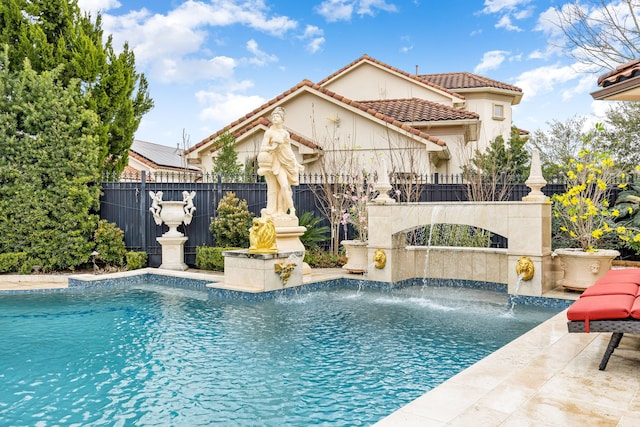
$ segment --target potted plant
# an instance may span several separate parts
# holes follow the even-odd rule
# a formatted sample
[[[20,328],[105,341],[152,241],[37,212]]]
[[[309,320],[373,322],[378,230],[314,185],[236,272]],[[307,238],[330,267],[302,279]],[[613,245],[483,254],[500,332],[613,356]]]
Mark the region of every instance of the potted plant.
[[[350,182],[346,183],[344,194],[341,196],[346,200],[345,207],[342,213],[341,225],[343,226],[346,237],[350,224],[355,234],[352,240],[345,239],[341,243],[345,249],[348,262],[342,268],[352,273],[363,273],[367,271],[368,265],[367,255],[368,253],[368,216],[367,203],[375,197],[376,192],[371,175],[361,171],[360,173],[350,176]]]
[[[556,249],[555,253],[560,259],[564,276],[559,282],[563,287],[573,290],[585,290],[610,269],[613,259],[621,254],[615,249],[597,249],[597,244],[607,233],[616,233],[616,227],[612,226],[614,215],[609,206],[608,197],[610,189],[618,177],[614,163],[608,155],[597,151],[592,145],[591,138],[585,138],[584,143],[576,158],[570,159],[569,163],[562,166],[567,180],[566,193],[552,195],[554,217],[559,224],[561,231],[575,247]],[[600,132],[604,129],[598,124],[595,132]]]

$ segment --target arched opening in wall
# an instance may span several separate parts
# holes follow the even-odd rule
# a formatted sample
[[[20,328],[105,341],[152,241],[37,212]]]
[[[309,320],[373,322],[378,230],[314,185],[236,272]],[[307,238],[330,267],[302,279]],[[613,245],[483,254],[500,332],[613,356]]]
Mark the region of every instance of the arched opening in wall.
[[[462,224],[434,223],[436,224],[427,224],[402,231],[406,246],[439,246],[489,248],[508,248],[508,239],[504,236],[489,231],[478,227]]]

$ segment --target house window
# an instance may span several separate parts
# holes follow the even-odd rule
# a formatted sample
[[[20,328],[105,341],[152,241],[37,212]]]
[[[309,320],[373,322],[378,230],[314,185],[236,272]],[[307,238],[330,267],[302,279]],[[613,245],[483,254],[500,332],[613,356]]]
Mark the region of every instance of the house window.
[[[505,118],[504,115],[504,105],[500,104],[493,104],[493,119],[496,120],[502,120]]]

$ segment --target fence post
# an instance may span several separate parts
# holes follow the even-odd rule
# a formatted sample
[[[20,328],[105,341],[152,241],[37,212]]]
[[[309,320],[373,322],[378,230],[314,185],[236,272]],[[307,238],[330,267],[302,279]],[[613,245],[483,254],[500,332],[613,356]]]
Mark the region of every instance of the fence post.
[[[222,174],[220,171],[217,176],[217,185],[218,185],[217,189],[218,201],[219,201],[223,198],[222,178]]]
[[[148,227],[147,221],[149,220],[147,213],[147,202],[146,179],[146,171],[141,171],[140,196],[139,206],[140,224],[141,251],[147,252],[147,246],[146,231]]]

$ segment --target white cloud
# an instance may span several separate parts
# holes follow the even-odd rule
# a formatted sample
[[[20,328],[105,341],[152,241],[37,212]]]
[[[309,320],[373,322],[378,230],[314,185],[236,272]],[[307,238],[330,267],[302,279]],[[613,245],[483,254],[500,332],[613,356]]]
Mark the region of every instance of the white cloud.
[[[498,22],[495,24],[495,28],[501,28],[507,31],[523,31],[519,26],[513,23],[514,20],[522,20],[531,17],[533,12],[531,7],[528,6],[531,0],[484,0],[484,8],[479,12],[483,14],[495,14],[499,16]]]
[[[314,11],[323,17],[327,22],[348,21],[351,19],[354,8],[353,1],[345,0],[326,0],[315,7]]]
[[[353,14],[375,16],[378,11],[393,12],[397,12],[397,7],[392,3],[388,3],[384,0],[325,0],[315,7],[314,11],[321,16],[328,22],[347,21],[351,20]]]
[[[312,25],[307,25],[305,28],[303,35],[301,37],[302,39],[315,37],[316,36],[323,36],[324,34],[323,30],[320,28],[316,26]]]
[[[199,1],[189,0],[165,14],[153,14],[145,9],[130,12],[119,16],[103,14],[103,27],[106,34],[113,34],[116,49],[127,42],[136,55],[136,65],[162,77],[163,82],[174,77],[179,80],[186,73],[181,69],[190,64],[204,66],[204,69],[194,69],[191,79],[219,77],[226,75],[217,60],[211,61],[212,54],[207,45],[210,29],[235,25],[242,25],[278,38],[297,27],[296,21],[284,16],[269,16],[263,0],[251,0],[242,2],[237,0],[212,0],[207,3]],[[253,51],[253,57],[243,62],[258,63],[272,62],[278,58],[263,52]],[[168,64],[169,70],[161,71]]]
[[[231,92],[221,93],[210,91],[200,91],[195,95],[198,101],[205,106],[199,114],[199,119],[204,121],[211,120],[214,129],[219,129],[243,116],[263,104],[266,100],[258,96],[246,96]]]
[[[531,0],[485,0],[484,4],[485,6],[482,12],[486,14],[499,13],[507,11],[512,11],[524,6],[531,2]]]
[[[311,53],[315,53],[322,50],[322,47],[326,41],[324,37],[319,37],[312,39],[307,45],[305,49]]]
[[[558,15],[559,11],[555,7],[550,7],[539,15],[536,25],[534,30],[543,32],[547,37],[554,40],[559,38],[563,35],[562,31],[559,26],[559,22]]]
[[[528,55],[527,59],[543,59],[544,57],[543,53],[540,50],[536,49]]]
[[[594,100],[591,104],[591,111],[595,118],[602,120],[606,117],[607,112],[619,102],[615,101],[608,101]]]
[[[505,61],[506,55],[510,53],[506,51],[497,50],[493,50],[484,53],[481,63],[474,68],[474,73],[482,74],[483,73],[490,70],[496,69]]]
[[[579,78],[579,74],[570,66],[553,65],[536,68],[522,73],[516,80],[514,84],[522,89],[528,102],[534,97],[540,93],[550,93],[556,91],[558,85],[564,84],[573,80]]]
[[[578,82],[574,85],[569,87],[562,91],[562,96],[563,102],[574,98],[577,96],[589,93],[593,90],[595,79],[592,75],[588,74],[581,74],[575,77],[578,78]]]
[[[413,48],[414,47],[410,36],[402,36],[401,39],[403,46],[401,46],[400,51],[402,53],[406,53],[410,52]]]
[[[96,16],[97,12],[101,11],[105,11],[119,8],[122,4],[117,0],[78,0],[78,5],[81,10],[85,11],[90,12],[92,16]]]
[[[413,50],[414,45],[407,45],[409,46],[404,46],[400,48],[400,51],[403,53],[407,53]]]
[[[503,28],[508,31],[519,31],[517,32],[524,31],[519,27],[517,26],[512,24],[511,19],[508,15],[503,15],[500,19],[495,25],[496,28]]]
[[[375,16],[375,9],[377,9],[388,12],[395,12],[398,10],[394,4],[389,4],[384,0],[360,0],[357,11],[358,15],[366,15]]]
[[[163,83],[178,82],[191,82],[196,80],[219,79],[228,79],[232,78],[234,70],[238,63],[232,58],[223,56],[207,59],[163,58],[153,62],[149,71],[150,77],[154,78]]]
[[[268,63],[277,62],[278,59],[277,56],[268,54],[265,52],[259,49],[258,44],[255,40],[252,39],[247,42],[246,47],[249,52],[254,55],[253,57],[248,59],[249,63],[260,66],[264,66],[268,64]]]
[[[311,25],[307,25],[303,34],[298,38],[302,40],[308,41],[305,49],[311,53],[315,53],[323,49],[322,47],[326,40],[323,36],[324,32],[321,28]]]

